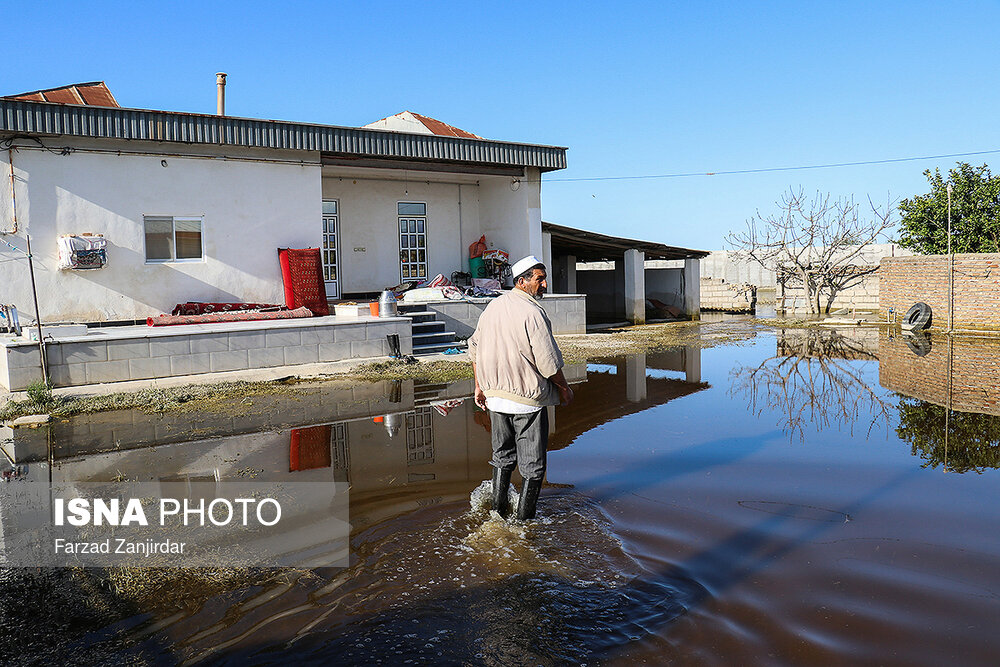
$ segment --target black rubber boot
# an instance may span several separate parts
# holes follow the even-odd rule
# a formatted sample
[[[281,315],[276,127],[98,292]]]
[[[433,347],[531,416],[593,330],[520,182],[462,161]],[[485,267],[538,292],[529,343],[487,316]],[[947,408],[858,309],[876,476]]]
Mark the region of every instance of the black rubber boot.
[[[492,507],[503,519],[509,514],[509,506],[508,489],[510,482],[512,471],[494,468],[492,483]]]
[[[534,519],[536,511],[536,506],[542,484],[542,479],[526,480],[522,486],[517,512],[517,519],[523,521]]]

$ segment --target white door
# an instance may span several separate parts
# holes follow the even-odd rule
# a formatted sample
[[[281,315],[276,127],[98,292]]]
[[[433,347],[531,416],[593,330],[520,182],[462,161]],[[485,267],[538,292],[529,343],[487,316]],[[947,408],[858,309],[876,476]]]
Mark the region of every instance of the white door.
[[[322,204],[322,242],[321,251],[323,263],[323,269],[326,293],[328,299],[340,298],[339,283],[339,249],[338,242],[339,220],[338,200],[324,200]]]

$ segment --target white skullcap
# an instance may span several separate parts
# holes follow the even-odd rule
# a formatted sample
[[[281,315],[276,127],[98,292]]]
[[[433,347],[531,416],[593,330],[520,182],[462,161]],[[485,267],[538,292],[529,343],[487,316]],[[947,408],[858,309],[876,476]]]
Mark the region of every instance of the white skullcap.
[[[534,256],[529,255],[517,261],[511,268],[511,274],[514,279],[529,269],[538,265],[544,266],[542,262]]]

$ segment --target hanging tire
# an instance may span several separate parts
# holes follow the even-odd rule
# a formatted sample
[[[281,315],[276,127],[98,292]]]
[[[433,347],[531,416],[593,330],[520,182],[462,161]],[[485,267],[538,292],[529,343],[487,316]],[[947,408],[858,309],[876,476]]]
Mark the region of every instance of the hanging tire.
[[[930,306],[922,302],[918,302],[911,306],[904,316],[901,324],[902,328],[912,330],[922,330],[926,329],[931,325],[932,313]]]

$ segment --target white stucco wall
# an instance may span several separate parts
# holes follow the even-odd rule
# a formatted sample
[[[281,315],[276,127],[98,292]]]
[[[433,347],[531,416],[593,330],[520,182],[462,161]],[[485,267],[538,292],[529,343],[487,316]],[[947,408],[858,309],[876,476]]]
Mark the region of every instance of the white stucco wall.
[[[323,198],[339,200],[341,260],[340,272],[342,293],[373,292],[400,282],[397,202],[426,202],[428,239],[428,279],[439,273],[449,278],[454,271],[468,272],[468,247],[485,234],[489,248],[508,251],[512,261],[530,253],[541,257],[543,250],[541,227],[539,173],[535,173],[531,183],[524,179],[512,190],[512,177],[423,174],[413,171],[406,180],[397,172],[380,179],[362,171],[349,172],[324,167]],[[442,179],[455,178],[451,183]]]
[[[488,246],[509,252],[512,263],[529,254],[541,258],[543,254],[540,193],[541,185],[539,169],[529,167],[524,178],[500,177],[484,178],[480,183],[480,215],[482,233],[486,234]]]
[[[315,247],[321,244],[322,199],[338,199],[340,222],[340,293],[377,291],[400,282],[397,202],[410,201],[427,203],[428,277],[468,270],[468,246],[485,233],[490,247],[508,251],[513,261],[529,253],[542,256],[539,172],[533,169],[512,188],[512,177],[437,173],[401,175],[400,170],[320,167],[318,154],[159,143],[78,140],[68,156],[26,147],[14,153],[19,234],[1,237],[24,249],[26,233],[31,233],[42,320],[91,322],[140,319],[164,312],[183,301],[240,301],[284,303],[277,247]],[[195,262],[145,263],[143,215],[203,216],[204,260]],[[108,265],[101,270],[61,271],[56,267],[60,234],[102,233],[108,241]],[[0,245],[0,285],[5,286],[0,302],[16,304],[24,321],[34,317],[26,263]],[[0,232],[11,224],[10,186],[0,188]],[[0,172],[8,172],[7,152],[0,153]],[[51,147],[70,144],[69,138],[49,139]]]
[[[19,234],[3,238],[23,249],[27,232],[31,234],[40,309],[44,321],[101,321],[142,318],[170,310],[176,303],[190,300],[217,301],[284,302],[276,248],[317,246],[320,242],[321,182],[318,155],[271,153],[241,156],[261,161],[245,161],[234,156],[207,158],[168,156],[180,147],[132,142],[80,144],[69,156],[25,148],[14,153]],[[146,264],[144,253],[143,215],[203,216],[204,261]],[[61,234],[102,233],[108,241],[108,265],[101,270],[61,271],[57,268],[57,239]],[[15,303],[24,318],[33,317],[27,265],[25,261],[0,262],[0,285],[5,286],[3,301]],[[154,155],[141,155],[88,152],[87,148],[117,148],[127,151],[149,151]],[[0,211],[9,210],[10,187],[0,190]],[[312,162],[291,164],[268,161],[293,158]],[[0,261],[17,255],[3,247]],[[0,169],[6,172],[9,166],[5,152]],[[62,139],[47,142],[63,145]]]
[[[399,239],[397,203],[402,202],[424,202],[427,207],[427,241],[428,279],[440,273],[448,277],[456,270],[468,271],[468,245],[479,238],[478,187],[474,182],[466,184],[419,181],[373,180],[363,177],[355,178],[348,176],[327,176],[323,178],[322,198],[339,200],[341,261],[340,272],[342,293],[369,292],[396,285],[400,282]]]

